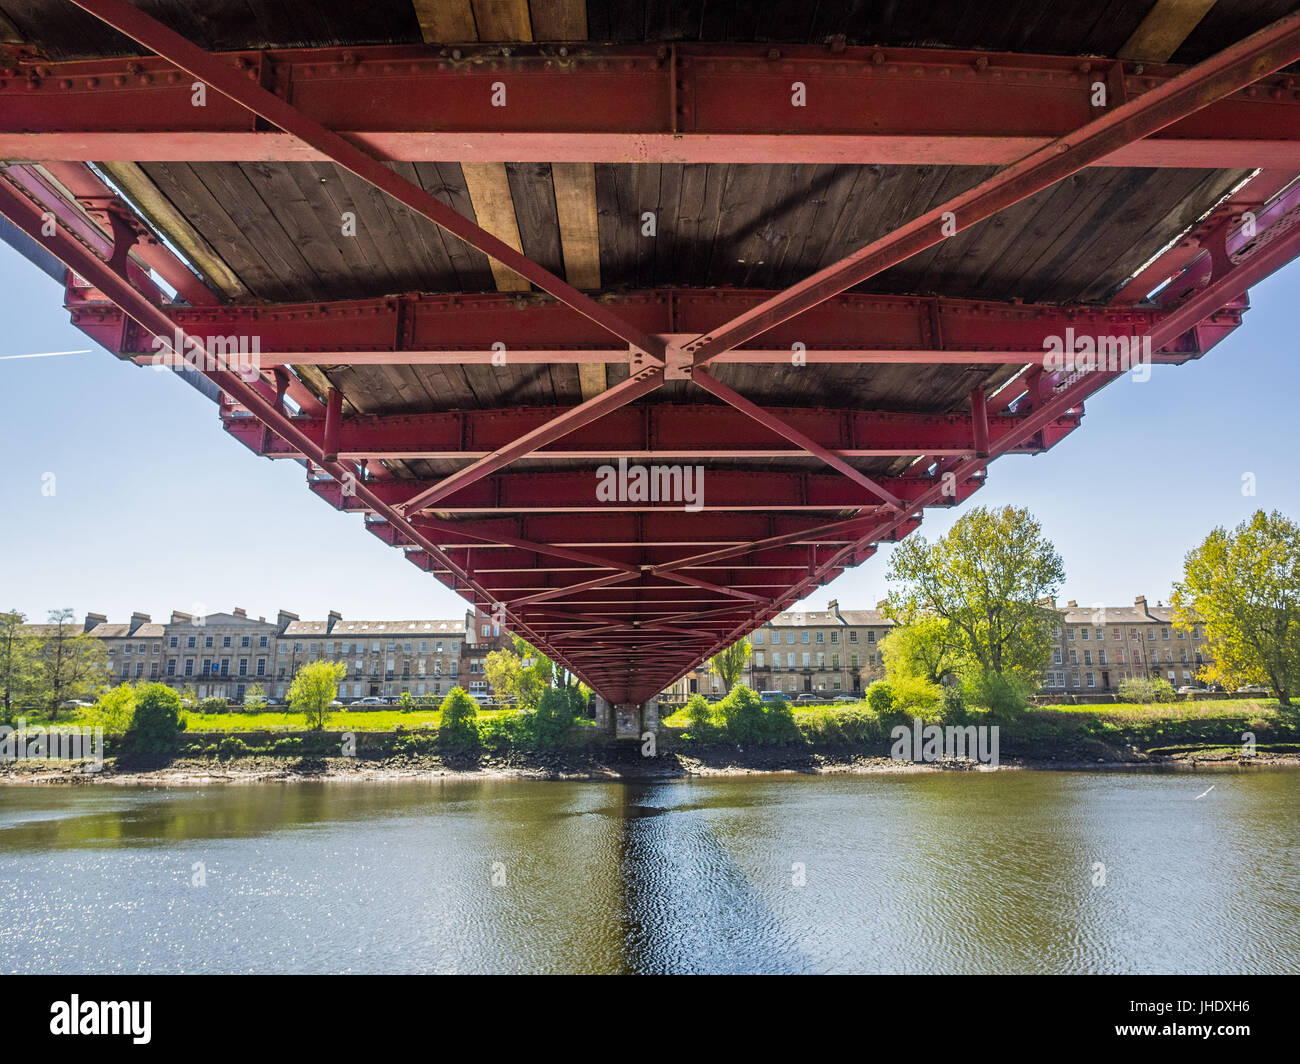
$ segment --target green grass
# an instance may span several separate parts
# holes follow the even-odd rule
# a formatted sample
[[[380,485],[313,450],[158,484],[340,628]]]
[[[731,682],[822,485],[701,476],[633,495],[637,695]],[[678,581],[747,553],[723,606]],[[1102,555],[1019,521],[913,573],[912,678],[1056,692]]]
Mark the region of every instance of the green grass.
[[[306,727],[303,714],[288,712],[237,713],[206,714],[187,710],[184,715],[188,732],[304,731]],[[366,712],[344,709],[333,711],[326,720],[326,729],[333,731],[393,731],[399,726],[409,729],[425,726],[440,727],[441,711],[433,707],[424,707],[406,713],[393,709]],[[480,711],[478,715],[482,718],[515,712],[509,709]]]

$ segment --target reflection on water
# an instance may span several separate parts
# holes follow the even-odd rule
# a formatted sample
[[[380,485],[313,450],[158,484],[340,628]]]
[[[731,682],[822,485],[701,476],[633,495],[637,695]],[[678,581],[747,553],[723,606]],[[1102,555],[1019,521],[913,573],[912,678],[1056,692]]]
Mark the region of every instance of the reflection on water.
[[[0,787],[0,972],[1280,972],[1300,970],[1300,771],[1216,773],[1211,794],[1204,776],[1025,772],[720,779],[655,783],[553,783],[508,781],[294,784],[195,789]]]

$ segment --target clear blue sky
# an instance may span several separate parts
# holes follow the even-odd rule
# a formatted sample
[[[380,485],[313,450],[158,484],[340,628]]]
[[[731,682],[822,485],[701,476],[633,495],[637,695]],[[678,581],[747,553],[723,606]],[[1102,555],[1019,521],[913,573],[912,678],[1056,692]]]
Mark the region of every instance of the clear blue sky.
[[[222,431],[213,403],[171,375],[124,364],[97,347],[90,354],[0,361],[0,608],[18,607],[36,620],[55,606],[106,613],[116,621],[139,609],[159,619],[174,609],[219,611],[242,605],[254,617],[285,608],[308,618],[336,609],[351,619],[462,616],[464,602],[363,530],[359,517],[340,514],[306,490],[301,466],[257,458]],[[1202,360],[1179,367],[1157,366],[1146,384],[1121,379],[1089,402],[1082,427],[1045,455],[1003,457],[992,465],[988,484],[965,505],[1024,505],[1038,516],[1066,562],[1064,599],[1125,605],[1138,593],[1166,601],[1185,554],[1216,524],[1232,525],[1260,506],[1300,518],[1300,422],[1297,418],[1300,263],[1255,288],[1245,325]],[[0,242],[0,356],[94,347],[67,319],[59,285]],[[811,609],[836,596],[843,607],[871,608],[885,593],[886,551],[807,599]],[[958,512],[930,510],[919,533],[932,537],[946,530]],[[1242,497],[1242,474],[1256,474],[1257,497]],[[41,494],[46,473],[55,474],[55,495]]]

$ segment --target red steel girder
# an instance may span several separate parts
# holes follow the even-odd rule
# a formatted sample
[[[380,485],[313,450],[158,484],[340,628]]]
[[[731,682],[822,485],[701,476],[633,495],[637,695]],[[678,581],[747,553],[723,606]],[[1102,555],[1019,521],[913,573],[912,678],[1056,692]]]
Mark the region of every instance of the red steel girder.
[[[635,357],[626,346],[613,343],[606,331],[562,303],[504,293],[467,295],[409,295],[372,299],[194,309],[171,307],[167,312],[179,327],[204,335],[241,335],[257,341],[261,365],[499,364],[502,356],[510,365],[593,362],[631,364]],[[1166,312],[1157,307],[1069,306],[886,295],[841,294],[741,347],[718,355],[711,363],[772,363],[792,366],[797,351],[805,363],[882,363],[1021,364],[1042,354],[1044,337],[1064,335],[1065,329],[1121,337],[1138,335]],[[631,324],[648,334],[701,334],[777,295],[769,290],[711,289],[655,289],[611,295],[606,302]],[[121,313],[109,303],[80,300],[70,308],[74,324],[122,356],[146,363],[153,358],[152,337],[130,321],[123,330]],[[1201,354],[1241,319],[1230,309],[1207,318],[1200,331],[1178,336],[1156,360],[1179,361]]]
[[[508,57],[497,47],[460,45],[458,57],[435,47],[363,47],[230,52],[213,57],[224,68],[268,87],[291,106],[381,159],[406,161],[677,162],[1007,165],[1091,119],[1093,84],[1103,81],[1115,100],[1138,97],[1169,82],[1182,68],[1166,64],[923,48],[817,47],[746,45],[605,46],[583,42],[565,46],[514,44]],[[295,136],[261,125],[233,101],[210,93],[205,107],[194,107],[187,64],[142,57],[54,63],[24,58],[0,74],[0,157],[37,160],[222,161],[320,161],[328,154]],[[1300,167],[1300,109],[1295,80],[1284,74],[1233,95],[1146,138],[1122,145],[1098,161],[1103,165],[1199,167]],[[497,84],[506,85],[508,107],[491,106]],[[794,83],[805,85],[805,106],[791,106]]]
[[[571,431],[566,437],[533,451],[531,457],[608,462],[624,456],[630,460],[717,461],[736,458],[796,457],[808,453],[737,410],[713,405],[680,403],[625,406]],[[338,455],[350,460],[478,460],[563,414],[565,407],[513,407],[509,408],[408,415],[345,416],[340,419],[334,443]],[[977,448],[970,414],[928,414],[799,407],[769,407],[766,412],[841,458],[892,456],[970,454]],[[260,426],[252,419],[232,414],[225,418],[226,429],[254,450],[271,457],[296,459],[304,456],[282,440],[273,440],[269,450],[261,450]],[[301,431],[324,444],[327,418],[297,418]],[[989,419],[995,429],[1015,417],[1005,415]],[[1062,429],[1073,427],[1074,421],[1059,419]]]
[[[762,304],[683,346],[697,366],[851,287],[1097,162],[1124,146],[1143,139],[1234,92],[1244,90],[1264,76],[1300,59],[1300,14],[1291,14],[1133,99],[1125,100],[1092,120],[993,175],[980,184],[935,207],[851,255],[823,269]]]

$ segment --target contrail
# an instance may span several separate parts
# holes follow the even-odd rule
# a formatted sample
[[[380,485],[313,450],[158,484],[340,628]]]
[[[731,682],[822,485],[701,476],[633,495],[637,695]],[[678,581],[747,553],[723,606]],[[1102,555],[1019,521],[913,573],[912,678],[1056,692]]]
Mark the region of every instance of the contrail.
[[[1204,797],[1213,790],[1216,785],[1212,785],[1212,786],[1201,794],[1197,796],[1194,800],[1198,800]]]
[[[6,360],[36,358],[53,357],[65,355],[73,355],[78,354],[91,353],[89,349],[84,350],[66,351],[0,356],[0,360]]]

